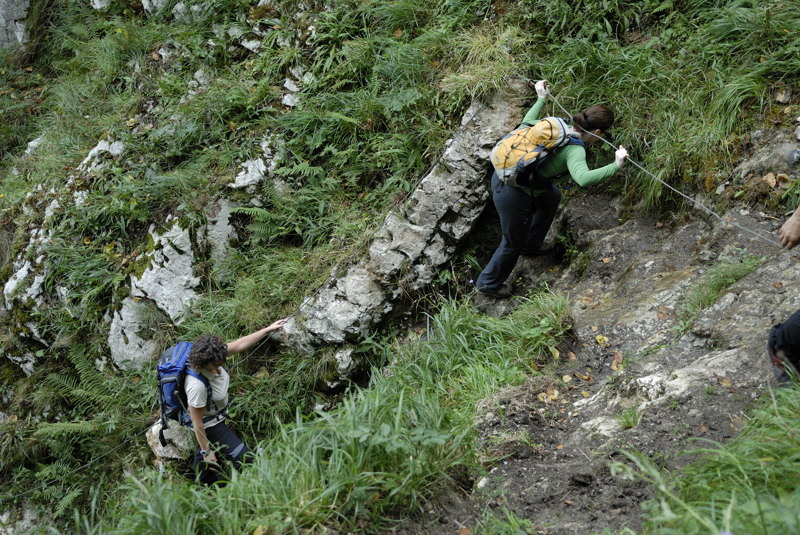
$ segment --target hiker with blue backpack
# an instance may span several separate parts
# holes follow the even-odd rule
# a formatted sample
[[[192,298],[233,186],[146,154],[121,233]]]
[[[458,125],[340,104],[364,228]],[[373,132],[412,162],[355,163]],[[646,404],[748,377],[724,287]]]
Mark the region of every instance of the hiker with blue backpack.
[[[590,186],[610,177],[622,167],[628,154],[624,146],[617,149],[614,162],[602,167],[590,170],[586,161],[586,147],[595,143],[608,134],[614,120],[613,112],[604,106],[591,106],[581,113],[573,116],[571,127],[562,119],[553,117],[537,120],[547,99],[548,85],[544,79],[535,83],[537,101],[525,116],[521,125],[496,145],[491,156],[493,166],[492,185],[493,200],[500,218],[502,239],[494,254],[477,279],[479,293],[496,298],[507,298],[512,294],[503,286],[521,256],[538,256],[550,253],[549,249],[542,250],[543,242],[554,219],[562,194],[552,181],[568,173],[580,186]]]
[[[224,367],[228,356],[245,351],[271,333],[282,329],[287,319],[281,319],[264,328],[227,343],[217,336],[206,334],[198,336],[194,342],[181,342],[163,352],[158,369],[158,378],[161,392],[162,428],[161,440],[164,445],[163,429],[168,425],[167,418],[174,418],[193,429],[197,442],[193,465],[198,480],[207,484],[219,480],[221,475],[217,455],[221,455],[231,461],[237,471],[252,454],[236,433],[229,428],[226,423],[230,377]]]

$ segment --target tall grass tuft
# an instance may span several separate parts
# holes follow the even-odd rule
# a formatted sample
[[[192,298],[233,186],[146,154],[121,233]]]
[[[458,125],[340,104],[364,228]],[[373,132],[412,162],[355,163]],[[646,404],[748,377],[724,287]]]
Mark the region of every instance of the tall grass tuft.
[[[800,512],[797,505],[800,501],[800,490],[797,484],[800,473],[800,415],[800,396],[795,388],[784,388],[771,392],[752,413],[741,435],[725,445],[713,443],[688,453],[700,456],[697,461],[673,474],[666,475],[650,460],[640,455],[627,454],[635,467],[633,471],[618,464],[615,468],[651,483],[658,491],[657,498],[646,505],[648,521],[646,532],[656,535],[687,535],[728,532],[735,534],[781,534],[796,533],[800,527]]]
[[[762,264],[764,260],[750,255],[738,261],[720,263],[710,268],[708,272],[704,275],[703,280],[690,290],[682,300],[678,312],[679,325],[677,330],[682,334],[688,331],[696,318],[707,308],[717,301],[725,289],[752,272]]]
[[[298,412],[293,422],[280,425],[272,438],[262,444],[263,453],[224,487],[205,489],[149,476],[134,481],[121,514],[109,515],[100,521],[105,533],[193,533],[292,532],[330,528],[376,534],[392,527],[396,519],[418,509],[437,491],[447,486],[476,462],[472,446],[475,436],[472,417],[476,402],[500,386],[521,382],[535,363],[551,358],[549,349],[569,326],[566,301],[557,295],[543,294],[523,303],[506,319],[486,318],[464,304],[448,303],[429,323],[426,336],[410,343],[398,341],[387,342],[382,349],[393,362],[389,368],[373,368],[369,388],[353,390],[334,410],[304,417]],[[210,515],[209,503],[222,509]],[[198,508],[185,506],[196,501],[204,502]],[[257,397],[247,403],[258,403]]]

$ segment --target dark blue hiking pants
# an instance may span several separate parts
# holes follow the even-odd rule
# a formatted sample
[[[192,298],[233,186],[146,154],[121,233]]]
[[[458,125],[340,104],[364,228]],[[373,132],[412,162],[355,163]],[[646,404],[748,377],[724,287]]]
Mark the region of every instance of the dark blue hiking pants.
[[[206,435],[219,463],[208,463],[204,461],[198,444],[194,457],[193,465],[197,480],[205,484],[209,484],[221,480],[228,479],[227,475],[222,468],[222,464],[227,458],[236,470],[240,470],[244,462],[252,461],[252,454],[236,433],[229,428],[224,421],[213,426],[205,428]]]
[[[494,173],[492,179],[493,201],[498,212],[503,237],[492,258],[477,279],[477,288],[498,292],[514,268],[520,255],[534,253],[539,250],[555,217],[561,198],[561,191],[551,183],[549,188],[534,198],[520,188],[504,184]]]

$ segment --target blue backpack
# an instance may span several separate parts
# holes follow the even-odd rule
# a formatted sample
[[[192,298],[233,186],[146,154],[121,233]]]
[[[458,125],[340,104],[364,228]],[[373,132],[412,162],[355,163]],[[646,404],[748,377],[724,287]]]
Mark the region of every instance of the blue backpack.
[[[189,367],[188,362],[188,357],[192,346],[192,342],[181,342],[163,352],[159,359],[156,372],[159,393],[162,425],[159,437],[162,446],[167,446],[163,431],[169,427],[168,419],[176,420],[183,425],[192,428],[192,424],[188,409],[185,387],[185,379],[188,374],[201,381],[207,387],[207,400],[217,408],[213,400],[210,382],[201,374]]]

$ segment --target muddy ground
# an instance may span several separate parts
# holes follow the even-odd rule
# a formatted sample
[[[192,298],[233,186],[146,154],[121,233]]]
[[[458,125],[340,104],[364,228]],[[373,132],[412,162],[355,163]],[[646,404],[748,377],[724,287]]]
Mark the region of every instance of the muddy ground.
[[[721,220],[689,214],[669,221],[633,217],[621,222],[621,211],[614,197],[589,191],[570,198],[551,233],[573,236],[567,247],[573,262],[563,262],[564,247],[548,257],[521,260],[511,279],[516,282],[515,295],[531,294],[544,283],[570,296],[574,325],[573,336],[558,348],[562,357],[552,378],[532,377],[522,386],[504,389],[476,406],[475,415],[481,438],[480,454],[486,472],[475,474],[459,493],[451,491],[429,504],[426,513],[400,527],[401,534],[468,535],[491,515],[504,519],[510,514],[529,523],[526,534],[572,535],[642,529],[642,503],[654,496],[654,488],[642,481],[611,473],[614,462],[631,464],[624,452],[644,453],[667,473],[698,458],[691,449],[734,438],[745,424],[747,407],[771,388],[772,372],[763,350],[768,328],[798,308],[799,255],[783,251],[773,242],[780,219],[746,208],[731,209]],[[680,312],[689,294],[708,283],[709,272],[719,265],[750,260],[761,266],[722,293],[716,303],[687,325]],[[474,304],[488,314],[504,315],[514,307],[515,299],[498,301],[477,296]],[[482,224],[496,224],[489,215]]]

